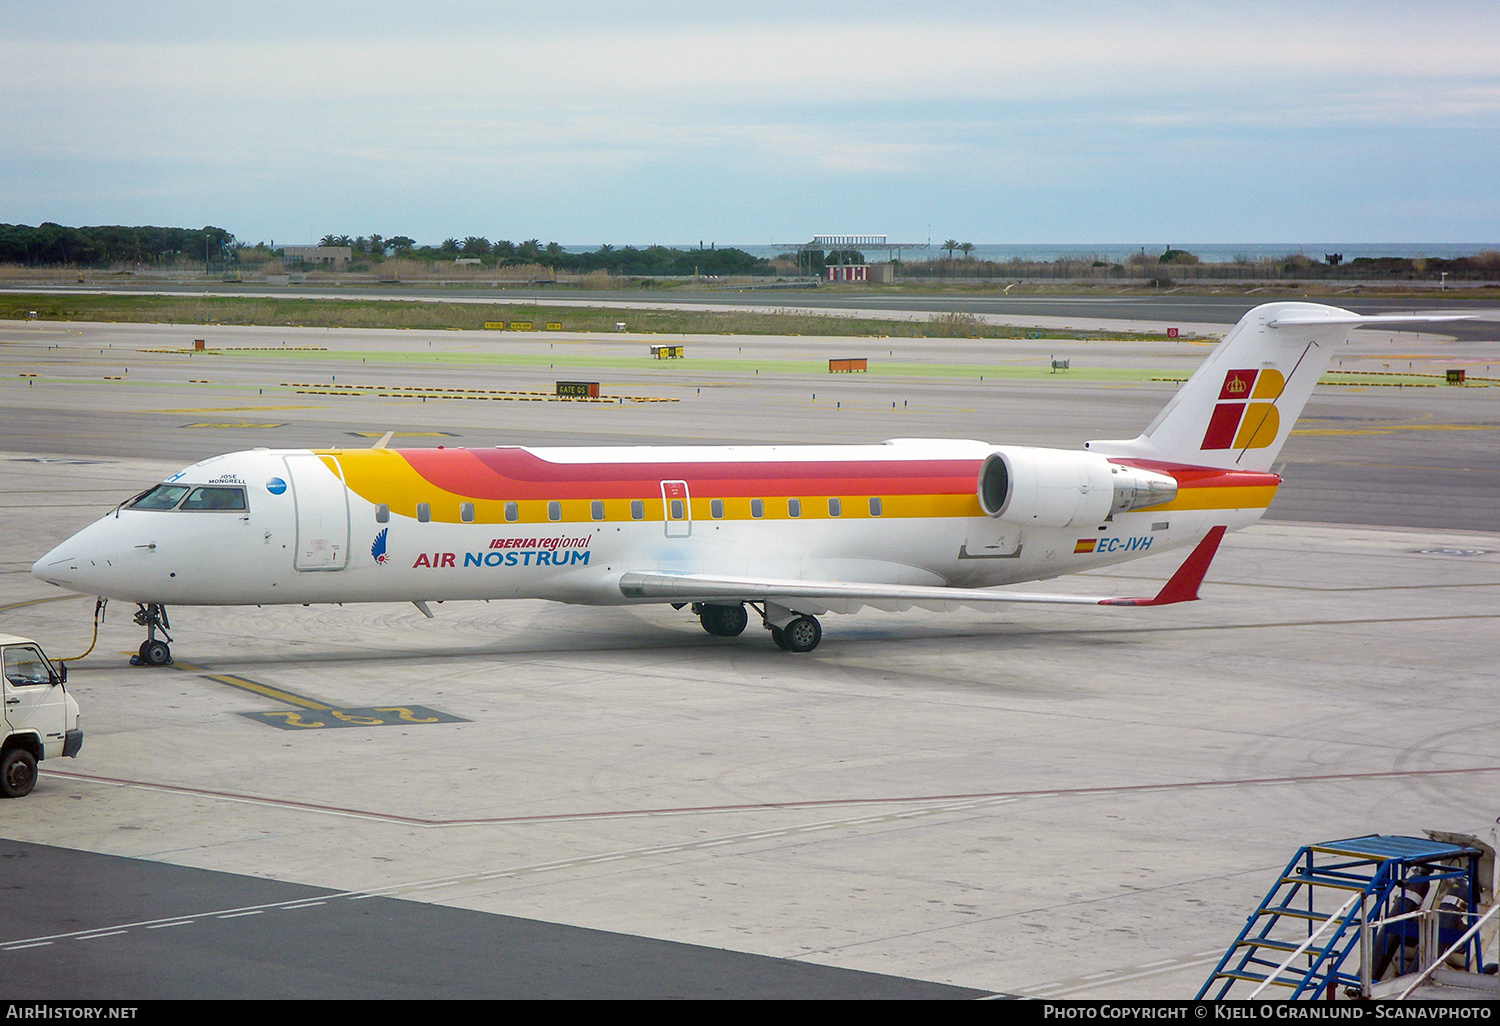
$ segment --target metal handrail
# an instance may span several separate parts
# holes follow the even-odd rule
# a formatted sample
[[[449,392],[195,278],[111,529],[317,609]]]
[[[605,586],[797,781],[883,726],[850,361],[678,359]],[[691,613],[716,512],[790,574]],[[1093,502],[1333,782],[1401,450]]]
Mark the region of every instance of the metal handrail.
[[[1250,994],[1248,999],[1254,999],[1300,956],[1334,923],[1341,920],[1352,907],[1366,896],[1360,893],[1352,896],[1294,951],[1288,957],[1283,963],[1270,973],[1262,983]]]
[[[1439,968],[1452,954],[1460,949],[1474,937],[1486,922],[1500,914],[1500,903],[1481,917],[1456,941],[1419,975],[1415,980],[1396,1000],[1405,1000]]]

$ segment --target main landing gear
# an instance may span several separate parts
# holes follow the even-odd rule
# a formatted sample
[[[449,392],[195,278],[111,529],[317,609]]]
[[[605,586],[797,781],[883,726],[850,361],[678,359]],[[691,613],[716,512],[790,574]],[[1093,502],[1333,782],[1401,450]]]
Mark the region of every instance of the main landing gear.
[[[155,603],[144,604],[138,603],[138,608],[134,616],[134,622],[147,628],[148,635],[146,640],[142,642],[137,655],[131,657],[130,665],[159,666],[166,665],[172,662],[169,645],[171,639],[168,633],[169,623],[165,606]],[[159,629],[166,640],[157,639],[156,634]]]
[[[778,647],[789,652],[804,653],[813,651],[821,641],[822,634],[821,625],[816,618],[767,601],[759,607],[763,626],[770,631],[773,640]],[[728,604],[692,603],[692,611],[699,616],[702,627],[709,634],[720,637],[735,637],[740,635],[749,623],[744,603]]]
[[[748,615],[743,604],[725,605],[718,605],[703,603],[693,603],[693,611],[699,615],[701,625],[706,632],[717,637],[737,637],[744,631],[748,623]]]

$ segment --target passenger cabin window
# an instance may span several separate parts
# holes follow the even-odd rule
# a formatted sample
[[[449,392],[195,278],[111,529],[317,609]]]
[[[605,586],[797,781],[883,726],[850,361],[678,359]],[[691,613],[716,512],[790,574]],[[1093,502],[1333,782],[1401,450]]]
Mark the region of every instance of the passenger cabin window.
[[[605,516],[604,502],[597,500],[592,500],[590,506],[591,518],[595,521],[602,521]]]
[[[549,501],[547,507],[548,517],[549,521],[560,521],[561,517],[561,513],[560,502],[556,501]]]
[[[683,500],[679,498],[674,498],[670,500],[669,515],[673,521],[685,519],[685,509]]]
[[[376,506],[375,515],[376,522],[382,524],[389,523],[390,519],[390,510],[388,505],[384,504],[380,504]]]
[[[710,513],[712,518],[717,519],[722,519],[724,515],[724,505],[722,500],[716,498],[711,500],[710,505]]]
[[[426,523],[430,521],[430,505],[427,503],[418,503],[416,506],[416,519],[421,523]]]
[[[128,504],[127,508],[147,510],[173,510],[190,489],[188,486],[165,484],[161,484],[142,494]]]
[[[475,519],[475,507],[473,503],[468,502],[460,503],[460,518],[463,523],[473,523]]]
[[[868,501],[869,515],[872,517],[880,517],[882,514],[882,503],[880,497],[871,497]]]
[[[504,503],[504,518],[506,522],[517,522],[519,513],[518,504],[512,501]]]
[[[644,520],[644,501],[637,499],[630,502],[630,513],[632,520]]]
[[[183,500],[180,509],[186,511],[243,511],[247,509],[244,489],[236,487],[204,486],[193,488],[187,498]]]
[[[758,519],[763,517],[764,513],[764,509],[763,500],[759,498],[752,498],[750,505],[751,517]]]
[[[828,515],[831,517],[841,517],[841,502],[839,498],[831,496],[828,500]]]
[[[792,518],[799,518],[801,515],[801,503],[799,498],[789,498],[787,504],[788,512],[788,516]]]

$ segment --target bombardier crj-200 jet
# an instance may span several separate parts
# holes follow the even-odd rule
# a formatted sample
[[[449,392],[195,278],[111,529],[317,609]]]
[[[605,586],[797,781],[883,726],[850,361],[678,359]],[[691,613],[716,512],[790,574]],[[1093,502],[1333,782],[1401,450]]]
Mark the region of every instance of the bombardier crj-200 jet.
[[[663,603],[690,608],[711,635],[739,636],[754,611],[781,649],[808,653],[821,642],[821,613],[1020,602],[1150,606],[1192,600],[1224,534],[1260,519],[1281,481],[1270,468],[1335,349],[1360,324],[1459,319],[1453,315],[1363,316],[1329,306],[1289,302],[1261,305],[1245,315],[1143,433],[1131,440],[1089,441],[1081,451],[1000,445],[974,440],[900,439],[872,445],[305,450],[258,449],[205,459],[131,499],[36,561],[34,576],[75,592],[137,603],[136,621],[148,630],[135,662],[157,666],[170,661],[168,606],[411,601],[427,615],[430,601],[528,598],[592,605]],[[1012,591],[1003,587],[1115,564],[1173,549],[1189,549],[1187,559],[1154,597],[1109,597]]]

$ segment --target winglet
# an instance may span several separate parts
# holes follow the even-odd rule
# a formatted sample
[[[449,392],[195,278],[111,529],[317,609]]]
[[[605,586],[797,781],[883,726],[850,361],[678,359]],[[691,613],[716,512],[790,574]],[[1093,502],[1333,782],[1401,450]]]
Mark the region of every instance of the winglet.
[[[1199,587],[1226,531],[1226,526],[1220,525],[1211,529],[1156,596],[1151,598],[1122,598],[1101,600],[1100,605],[1154,606],[1197,600]]]

